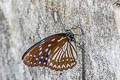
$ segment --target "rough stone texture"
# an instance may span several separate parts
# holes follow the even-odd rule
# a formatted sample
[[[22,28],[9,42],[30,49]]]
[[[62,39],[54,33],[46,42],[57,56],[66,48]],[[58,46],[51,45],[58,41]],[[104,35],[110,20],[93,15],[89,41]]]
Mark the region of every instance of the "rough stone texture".
[[[119,31],[116,25],[116,24],[114,14],[116,8],[112,6],[115,1],[109,0],[88,0],[84,1],[80,0],[0,0],[0,80],[86,80],[120,80],[120,42]],[[72,33],[78,34],[75,37],[78,43],[77,44],[77,53],[78,51],[77,65],[72,69],[65,71],[61,72],[57,72],[43,67],[37,67],[31,68],[24,65],[21,58],[25,51],[31,46],[35,43],[44,38],[50,35],[55,33],[64,32],[65,29],[70,29],[74,32]],[[116,12],[115,16],[117,16]]]
[[[115,21],[119,34],[120,34],[120,0],[119,0],[115,2],[114,5],[114,10],[113,8]]]

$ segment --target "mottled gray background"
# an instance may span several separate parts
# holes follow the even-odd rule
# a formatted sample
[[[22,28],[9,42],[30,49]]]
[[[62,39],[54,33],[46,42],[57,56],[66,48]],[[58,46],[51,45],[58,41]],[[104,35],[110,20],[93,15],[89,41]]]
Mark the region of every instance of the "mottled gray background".
[[[119,25],[120,20],[116,19],[118,14],[120,14],[119,8],[114,6],[113,5],[116,0],[88,0],[82,1],[84,0],[0,0],[0,80],[120,80],[120,44]],[[72,30],[74,34],[78,34],[75,37],[78,43],[77,44],[77,53],[78,51],[77,65],[72,69],[65,71],[61,72],[57,72],[43,67],[37,67],[31,68],[24,65],[21,58],[25,51],[31,46],[42,39],[48,36],[57,33],[66,31],[64,30],[66,29],[70,29]],[[116,26],[117,23],[118,25]]]

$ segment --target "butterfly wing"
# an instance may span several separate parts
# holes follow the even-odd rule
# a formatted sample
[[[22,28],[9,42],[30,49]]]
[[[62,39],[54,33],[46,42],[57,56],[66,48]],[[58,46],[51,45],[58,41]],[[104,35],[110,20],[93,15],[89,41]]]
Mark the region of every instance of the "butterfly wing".
[[[71,43],[67,37],[65,33],[59,33],[61,34],[56,34],[48,37],[42,40],[34,45],[26,51],[22,58],[25,65],[33,67],[36,66],[44,66],[54,70],[59,71],[66,70],[73,67],[75,64],[76,66],[75,56],[76,58],[76,52],[73,45]]]
[[[75,50],[74,46],[71,44],[71,41],[70,43],[68,38],[65,38],[65,40],[64,38],[62,42],[62,40],[58,43],[56,47],[53,48],[52,54],[48,57],[48,61],[47,66],[52,69],[58,71],[66,70],[70,68],[71,68],[76,65],[77,62],[75,60],[77,53]]]
[[[25,52],[22,58],[25,65],[33,67],[34,66],[47,66],[48,56],[51,55],[52,52],[50,52],[54,50],[52,49],[57,46],[57,41],[61,39],[61,37],[62,37],[66,38],[66,34],[64,33],[59,33],[61,34],[56,34],[48,37],[35,44]]]

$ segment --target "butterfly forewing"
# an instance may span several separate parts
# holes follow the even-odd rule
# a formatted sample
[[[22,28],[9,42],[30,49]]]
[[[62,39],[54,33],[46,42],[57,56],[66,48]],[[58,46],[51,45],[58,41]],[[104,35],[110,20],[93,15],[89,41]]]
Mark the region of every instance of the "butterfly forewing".
[[[54,70],[59,71],[66,70],[73,67],[75,64],[76,66],[76,62],[75,60],[76,56],[76,52],[74,47],[71,43],[66,34],[67,33],[59,33],[61,34],[56,34],[48,37],[42,40],[34,45],[26,51],[22,58],[25,65],[26,64],[28,66],[34,67],[35,66],[44,66]]]
[[[65,37],[64,38],[67,36],[63,33],[59,34],[53,35],[42,40],[34,45],[29,49],[28,48],[28,52],[27,50],[23,56],[23,58],[24,64],[25,64],[32,67],[35,66],[47,66],[47,64],[48,56],[52,53],[50,52],[54,49],[53,48],[57,46],[57,43],[60,43],[57,41],[61,39],[61,37]]]

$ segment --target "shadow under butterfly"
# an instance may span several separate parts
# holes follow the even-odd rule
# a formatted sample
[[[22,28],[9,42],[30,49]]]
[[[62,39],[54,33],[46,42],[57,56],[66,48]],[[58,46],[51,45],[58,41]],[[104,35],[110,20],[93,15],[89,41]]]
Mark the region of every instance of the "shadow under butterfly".
[[[60,71],[67,70],[73,68],[76,64],[77,63],[75,59],[76,59],[77,55],[77,53],[75,49],[75,40],[74,35],[70,30],[66,30],[66,33],[61,33],[52,35],[42,40],[35,44],[30,48],[26,51],[22,57],[24,64],[31,67],[38,66],[44,66],[49,68],[53,70]]]

